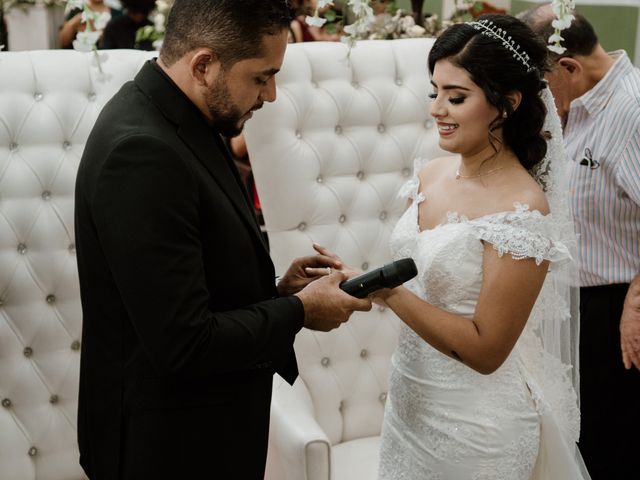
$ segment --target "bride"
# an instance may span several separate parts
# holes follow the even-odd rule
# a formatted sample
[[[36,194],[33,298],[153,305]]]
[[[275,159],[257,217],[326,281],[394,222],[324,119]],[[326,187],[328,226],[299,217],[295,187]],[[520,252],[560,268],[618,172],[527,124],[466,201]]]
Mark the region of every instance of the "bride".
[[[552,99],[543,81],[546,48],[521,21],[506,15],[485,15],[474,22],[452,26],[436,40],[428,59],[432,88],[431,115],[437,120],[440,147],[456,156],[416,162],[414,177],[402,190],[411,203],[397,224],[390,240],[394,258],[413,257],[418,267],[418,276],[405,286],[381,292],[376,298],[390,306],[402,321],[399,345],[393,357],[382,438],[380,480],[518,480],[522,479],[569,480],[589,478],[575,445],[579,428],[579,414],[571,361],[577,358],[571,319],[569,287],[573,230],[561,180],[563,156],[560,129]]]

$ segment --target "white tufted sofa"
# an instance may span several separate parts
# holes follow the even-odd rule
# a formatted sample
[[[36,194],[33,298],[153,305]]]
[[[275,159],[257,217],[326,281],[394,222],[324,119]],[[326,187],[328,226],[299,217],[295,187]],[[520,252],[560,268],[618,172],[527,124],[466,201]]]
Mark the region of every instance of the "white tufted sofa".
[[[75,432],[81,313],[74,251],[73,194],[76,169],[88,134],[102,106],[154,53],[122,50],[103,53],[101,76],[91,56],[71,51],[0,52],[0,480],[79,480],[85,477],[79,466]],[[411,171],[413,157],[437,154],[437,136],[426,110],[427,79],[425,62],[430,40],[361,42],[351,54],[351,63],[345,62],[346,48],[340,44],[302,44],[289,46],[279,81],[278,101],[258,112],[247,127],[247,138],[277,270],[281,273],[293,257],[309,253],[311,240],[324,244],[351,263],[364,269],[388,262],[387,237],[403,207],[394,196]],[[301,333],[296,340],[301,376],[293,389],[276,377],[267,477],[273,480],[374,479],[390,355],[395,345],[397,321],[387,312],[375,309],[367,315],[355,315],[348,325],[328,334]]]
[[[134,51],[110,52],[103,62],[105,78],[99,76],[90,56],[71,51],[54,50],[0,54],[0,480],[78,480],[85,477],[78,463],[76,435],[76,419],[81,328],[81,312],[74,245],[73,198],[76,170],[88,135],[102,106],[124,82],[132,78],[150,54]]]
[[[395,195],[413,171],[413,158],[439,156],[437,132],[428,113],[427,96],[429,88],[426,57],[433,40],[417,39],[409,40],[359,42],[347,62],[347,47],[334,43],[315,43],[290,46],[278,82],[277,102],[267,105],[247,124],[246,137],[270,241],[272,257],[278,272],[283,272],[293,257],[311,253],[312,240],[326,246],[352,265],[367,270],[389,262],[388,237],[405,204]],[[378,451],[390,359],[397,340],[398,319],[389,311],[376,307],[370,313],[354,315],[347,325],[328,333],[301,332],[296,339],[300,376],[293,388],[276,376],[274,388],[267,476],[268,480],[374,480],[377,476]]]

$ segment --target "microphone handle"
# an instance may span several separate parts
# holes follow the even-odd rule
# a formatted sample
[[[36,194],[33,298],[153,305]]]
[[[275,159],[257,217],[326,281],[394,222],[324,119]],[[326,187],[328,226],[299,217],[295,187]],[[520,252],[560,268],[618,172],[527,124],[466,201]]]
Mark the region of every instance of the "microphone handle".
[[[360,276],[351,279],[344,282],[340,285],[340,288],[347,293],[357,298],[366,298],[367,296],[383,287],[384,283],[383,271],[377,268],[376,270]]]

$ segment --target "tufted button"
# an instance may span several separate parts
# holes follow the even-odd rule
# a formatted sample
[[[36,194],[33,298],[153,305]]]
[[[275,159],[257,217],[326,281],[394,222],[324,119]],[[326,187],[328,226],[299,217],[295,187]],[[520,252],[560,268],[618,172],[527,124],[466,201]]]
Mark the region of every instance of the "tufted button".
[[[385,125],[381,124],[380,123],[377,127],[378,132],[380,133],[384,133],[386,130],[386,129]]]
[[[338,409],[342,412],[344,407],[344,402],[342,399],[339,403]]]
[[[54,394],[52,394],[49,399],[49,403],[53,404],[57,404],[59,400],[59,399],[58,395]]]
[[[307,226],[308,225],[304,222],[301,222],[297,227],[297,228],[299,231],[303,231],[306,230]]]
[[[359,180],[363,180],[363,179],[365,175],[363,171],[358,171],[356,175],[356,176]]]
[[[301,139],[302,137],[302,133],[298,130],[296,130],[295,134],[296,138]]]
[[[42,192],[41,196],[44,201],[49,201],[51,198],[51,192],[47,190],[46,190]]]
[[[385,392],[384,392],[379,395],[379,400],[383,403],[385,402],[387,397],[387,393]]]
[[[74,341],[73,341],[70,347],[72,350],[77,351],[80,349],[80,341],[76,340]]]
[[[406,177],[410,175],[411,171],[409,168],[406,167],[402,169],[402,175]]]
[[[67,140],[65,140],[62,145],[64,150],[70,150],[71,148],[71,143]]]
[[[72,243],[68,246],[68,250],[71,254],[75,254],[76,250],[75,245],[76,244]]]
[[[361,266],[361,269],[365,271],[369,269],[369,265],[368,262],[364,262]]]
[[[17,249],[18,253],[22,255],[26,254],[27,250],[28,250],[26,245],[27,244],[22,243],[18,244]]]
[[[362,358],[366,358],[368,355],[368,351],[366,349],[362,349],[360,353],[360,357]]]
[[[327,367],[329,365],[330,361],[331,360],[327,357],[323,357],[321,360],[321,364],[323,367]]]
[[[96,100],[97,96],[98,95],[94,92],[89,92],[87,96],[88,100],[92,102]]]
[[[312,81],[311,84],[313,88],[318,88],[318,83],[316,81]]]
[[[341,135],[342,133],[342,127],[340,125],[336,125],[338,126],[335,126],[334,130],[337,135]]]
[[[34,95],[34,100],[39,102],[40,101],[43,99],[43,94],[39,92],[35,92]]]
[[[432,120],[426,120],[424,123],[425,130],[426,129],[430,129],[432,128],[434,124]]]
[[[10,408],[12,404],[11,400],[8,398],[4,398],[1,403],[4,408]]]
[[[346,217],[343,213],[341,216],[340,214],[339,220],[338,218],[339,222],[340,223],[345,223],[346,219]]]
[[[379,312],[383,312],[387,309],[385,307],[380,305],[379,307],[378,305],[378,310]]]
[[[379,215],[379,219],[382,221],[386,220],[387,216],[387,212],[386,211],[382,211]]]
[[[18,149],[18,144],[15,142],[11,142],[9,145],[9,149],[10,151],[14,151]]]
[[[395,85],[402,86],[403,84],[403,82],[401,78],[396,78],[395,83],[397,84]]]
[[[322,176],[318,176],[316,179],[316,182],[319,183],[323,183],[323,178]]]
[[[55,295],[51,294],[48,294],[46,298],[46,302],[51,305],[52,303],[53,305],[56,301],[56,299]]]
[[[359,83],[357,81],[353,81],[351,84],[353,88],[357,88],[355,89],[359,88]]]
[[[37,447],[33,446],[29,449],[28,454],[29,456],[33,457],[37,455],[38,453]]]
[[[30,347],[25,347],[23,350],[23,354],[26,358],[30,358],[33,354],[33,349]]]

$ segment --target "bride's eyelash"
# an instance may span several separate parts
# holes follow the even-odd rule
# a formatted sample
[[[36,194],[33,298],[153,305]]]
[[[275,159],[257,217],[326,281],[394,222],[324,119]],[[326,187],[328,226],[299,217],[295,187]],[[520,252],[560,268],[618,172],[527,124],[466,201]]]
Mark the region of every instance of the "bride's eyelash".
[[[449,98],[449,102],[455,105],[463,103],[466,98],[465,96],[457,96],[459,97],[455,97]],[[430,93],[432,94],[428,94],[428,98],[434,100],[438,97],[436,93]]]

